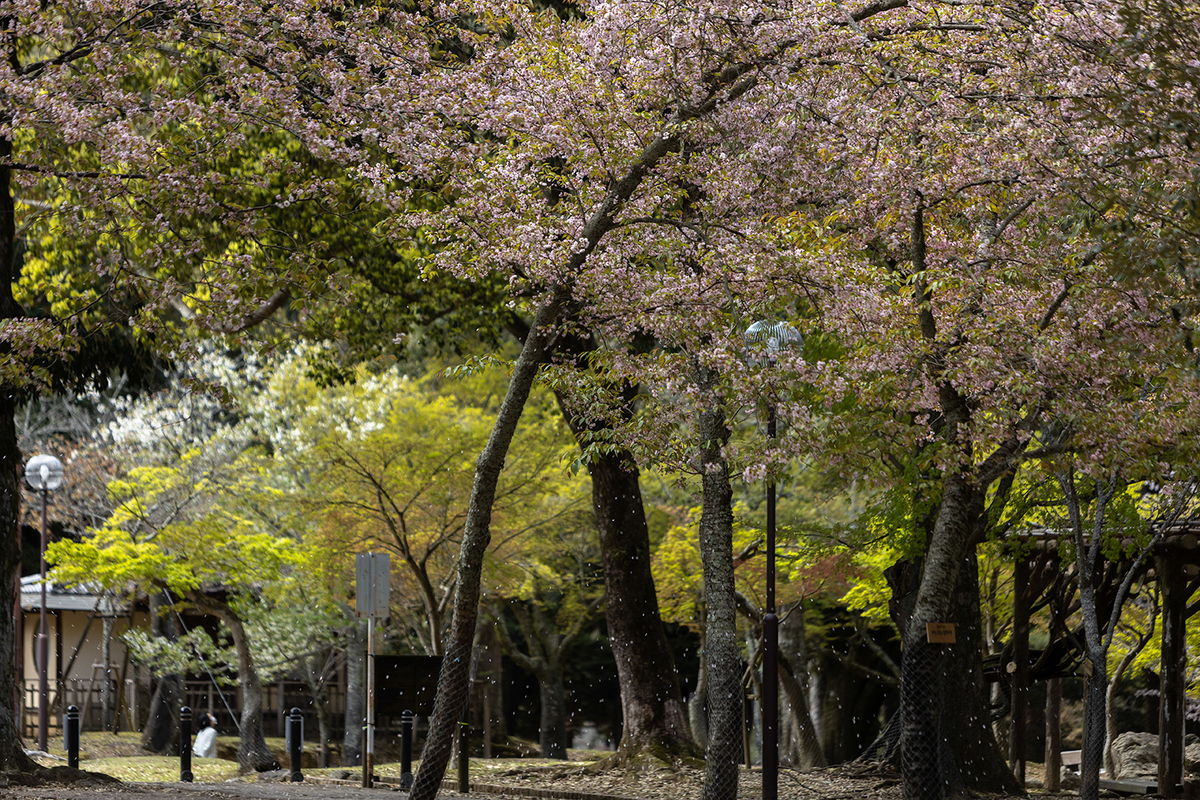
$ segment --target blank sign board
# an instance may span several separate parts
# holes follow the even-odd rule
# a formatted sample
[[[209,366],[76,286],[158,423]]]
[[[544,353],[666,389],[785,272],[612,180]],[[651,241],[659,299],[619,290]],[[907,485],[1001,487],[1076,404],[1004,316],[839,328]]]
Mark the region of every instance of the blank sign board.
[[[381,618],[388,617],[390,581],[390,561],[388,553],[361,553],[356,555],[356,615],[360,617],[370,617]]]

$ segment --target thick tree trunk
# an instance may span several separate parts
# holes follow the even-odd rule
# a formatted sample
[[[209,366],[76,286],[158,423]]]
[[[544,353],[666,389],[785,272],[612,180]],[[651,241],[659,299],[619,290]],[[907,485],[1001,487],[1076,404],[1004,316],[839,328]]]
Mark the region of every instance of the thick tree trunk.
[[[942,498],[926,552],[920,582],[903,631],[905,645],[901,667],[901,763],[906,800],[938,800],[964,786],[985,791],[1023,792],[1009,771],[987,722],[975,677],[962,671],[963,660],[977,661],[979,645],[977,621],[966,627],[969,615],[960,607],[978,602],[978,584],[973,574],[969,576],[964,599],[959,598],[963,567],[972,557],[970,540],[983,511],[984,495],[961,474],[952,472],[944,477]],[[957,621],[959,633],[969,640],[951,645],[926,642],[926,623]],[[972,739],[965,742],[950,738],[972,730]]]
[[[28,771],[36,769],[37,765],[25,755],[17,726],[19,716],[16,666],[18,647],[16,622],[12,611],[16,604],[16,578],[20,572],[19,499],[19,471],[21,461],[14,422],[14,406],[9,392],[0,387],[0,517],[3,527],[0,543],[0,771]],[[11,263],[11,224],[12,217],[11,196],[7,186],[8,170],[0,170],[0,256],[5,267]],[[0,315],[5,310],[3,300],[9,291],[10,280],[6,276],[0,288]],[[3,241],[6,231],[10,245],[6,254]],[[0,150],[0,157],[7,154]]]
[[[698,754],[690,735],[686,710],[677,674],[660,615],[651,568],[649,534],[639,483],[639,474],[630,457],[624,454],[600,456],[590,466],[593,488],[593,503],[598,523],[606,587],[605,611],[610,644],[617,664],[624,724],[617,757],[625,759],[643,751],[668,761],[677,756],[694,756]]]
[[[626,761],[643,750],[666,761],[677,755],[698,756],[673,659],[659,611],[651,566],[649,532],[636,464],[629,452],[621,450],[593,458],[588,465],[593,491],[593,507],[597,521],[606,586],[605,612],[610,645],[617,665],[623,716],[622,736],[614,762]],[[581,447],[596,430],[589,422],[572,414],[564,397],[558,395],[559,407]],[[559,350],[577,358],[582,369],[587,366],[580,357],[596,348],[595,340],[572,337],[561,342]],[[637,392],[627,384],[622,391],[624,401],[631,405]]]
[[[565,692],[561,664],[550,664],[548,669],[538,675],[540,691],[541,710],[540,717],[540,745],[542,758],[566,760],[568,743],[567,736],[567,714]]]
[[[489,440],[476,463],[476,472],[458,560],[456,588],[451,623],[445,642],[445,653],[436,693],[435,706],[421,760],[410,794],[410,800],[434,800],[443,779],[458,724],[464,713],[469,694],[472,655],[480,596],[480,582],[483,559],[491,539],[490,527],[492,506],[500,473],[526,401],[553,335],[552,327],[559,320],[568,292],[561,287],[538,312],[523,345]]]
[[[954,591],[955,602],[950,617],[956,626],[956,645],[945,645],[945,677],[940,703],[942,710],[942,738],[948,751],[951,780],[944,780],[948,789],[955,792],[961,788],[975,792],[1021,794],[1024,787],[1007,767],[1004,753],[995,736],[991,725],[986,683],[983,678],[981,616],[979,600],[978,561],[972,548],[963,559]]]
[[[706,765],[702,800],[734,800],[737,795],[740,757],[742,753],[743,702],[736,614],[736,596],[732,536],[733,532],[732,491],[722,448],[730,436],[724,413],[716,397],[702,399],[711,406],[700,410],[697,431],[702,479],[702,510],[699,532],[707,611],[705,659],[707,663],[709,740],[705,752]],[[704,394],[713,393],[717,377],[713,371],[696,363],[697,382]]]
[[[16,606],[16,579],[20,576],[21,550],[19,511],[22,459],[19,451],[15,423],[16,399],[13,387],[0,385],[0,770],[33,770],[37,765],[25,755],[17,726],[19,715],[16,665],[19,648],[16,619],[12,611]],[[16,277],[16,240],[15,209],[11,186],[12,170],[0,167],[0,321],[18,318],[23,312],[12,296],[12,284]],[[0,137],[0,161],[8,161],[12,154],[11,140]]]
[[[362,764],[363,744],[363,726],[365,718],[365,675],[366,623],[356,621],[351,629],[353,634],[347,645],[346,656],[346,680],[345,727],[341,760],[343,766],[357,766]]]

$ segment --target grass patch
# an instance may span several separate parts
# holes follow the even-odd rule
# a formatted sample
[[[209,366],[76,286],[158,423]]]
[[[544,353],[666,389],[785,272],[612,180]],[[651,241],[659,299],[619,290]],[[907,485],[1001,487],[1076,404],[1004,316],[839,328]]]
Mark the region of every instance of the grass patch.
[[[169,782],[178,781],[180,777],[180,763],[178,757],[162,756],[137,756],[94,759],[80,762],[80,768],[88,771],[104,773],[125,782]],[[239,776],[238,763],[219,759],[194,759],[192,765],[193,776],[196,782],[222,782]]]

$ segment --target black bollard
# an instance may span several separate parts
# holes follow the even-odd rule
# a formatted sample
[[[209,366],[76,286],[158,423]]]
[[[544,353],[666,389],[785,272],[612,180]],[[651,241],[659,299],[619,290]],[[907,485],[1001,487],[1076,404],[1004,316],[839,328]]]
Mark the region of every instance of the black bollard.
[[[459,726],[458,749],[458,759],[457,792],[464,794],[469,793],[469,773],[468,746],[469,722],[460,722]]]
[[[185,706],[181,709],[180,718],[181,727],[180,732],[180,782],[193,782],[192,763],[192,711],[190,707]]]
[[[301,759],[303,739],[303,718],[299,708],[293,706],[287,719],[286,737],[291,771],[290,782],[302,782],[304,778],[301,771]]]
[[[72,705],[67,708],[64,729],[64,745],[67,752],[68,766],[74,769],[79,769],[79,754],[80,712],[77,706]]]
[[[412,767],[412,750],[415,716],[413,712],[406,710],[401,714],[401,789],[409,790],[413,782]]]

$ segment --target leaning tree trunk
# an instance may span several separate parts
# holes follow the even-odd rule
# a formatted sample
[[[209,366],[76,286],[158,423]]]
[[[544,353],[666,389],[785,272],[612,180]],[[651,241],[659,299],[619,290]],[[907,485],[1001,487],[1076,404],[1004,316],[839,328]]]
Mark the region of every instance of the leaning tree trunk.
[[[732,490],[722,449],[730,436],[724,413],[717,398],[711,397],[717,378],[715,372],[696,362],[694,366],[701,392],[711,395],[703,401],[712,405],[700,410],[697,435],[700,443],[700,467],[702,475],[702,509],[699,534],[707,611],[705,656],[708,685],[708,742],[705,755],[706,763],[702,800],[734,800],[737,795],[740,756],[743,748],[743,698],[737,629],[733,542]]]
[[[224,604],[195,591],[187,593],[188,599],[197,609],[221,619],[229,629],[237,655],[239,684],[241,689],[242,705],[240,720],[240,740],[237,758],[240,769],[245,772],[254,771],[261,772],[279,769],[279,764],[265,742],[263,720],[264,692],[250,649],[250,644],[240,617]]]
[[[553,332],[551,328],[558,320],[569,292],[561,286],[549,301],[539,309],[515,365],[510,383],[488,442],[476,463],[476,473],[461,543],[452,618],[444,644],[445,650],[435,698],[435,705],[420,763],[410,794],[410,800],[434,800],[444,776],[458,723],[464,714],[469,694],[472,653],[479,608],[482,562],[491,538],[490,530],[491,514],[497,484],[511,441],[540,366],[544,362]]]
[[[552,296],[540,307],[525,338],[490,438],[476,463],[476,473],[461,542],[452,619],[445,643],[445,653],[436,695],[435,706],[420,765],[410,795],[410,800],[433,800],[444,776],[454,734],[468,698],[472,651],[479,604],[479,586],[483,557],[490,540],[490,520],[496,485],[521,414],[540,366],[545,362],[556,333],[552,328],[559,322],[571,294],[571,283],[602,239],[615,225],[616,215],[660,161],[675,150],[680,141],[682,126],[676,131],[652,140],[614,183],[588,219],[568,260],[561,266],[568,282],[554,287]],[[711,112],[719,104],[715,92],[699,106],[679,109],[673,119],[692,119]],[[724,97],[727,101],[750,89],[751,83],[743,80],[731,87]],[[681,706],[679,719],[686,724]]]
[[[21,541],[19,516],[21,460],[14,418],[16,400],[14,387],[0,384],[0,770],[31,771],[38,766],[25,755],[17,726],[20,708],[16,666],[19,649],[16,620],[12,610],[17,607],[16,582],[20,576],[21,558]],[[16,277],[16,240],[15,209],[11,186],[12,169],[0,166],[0,321],[15,319],[24,314],[12,294],[12,285]],[[12,142],[0,136],[0,161],[8,162],[12,155]]]

